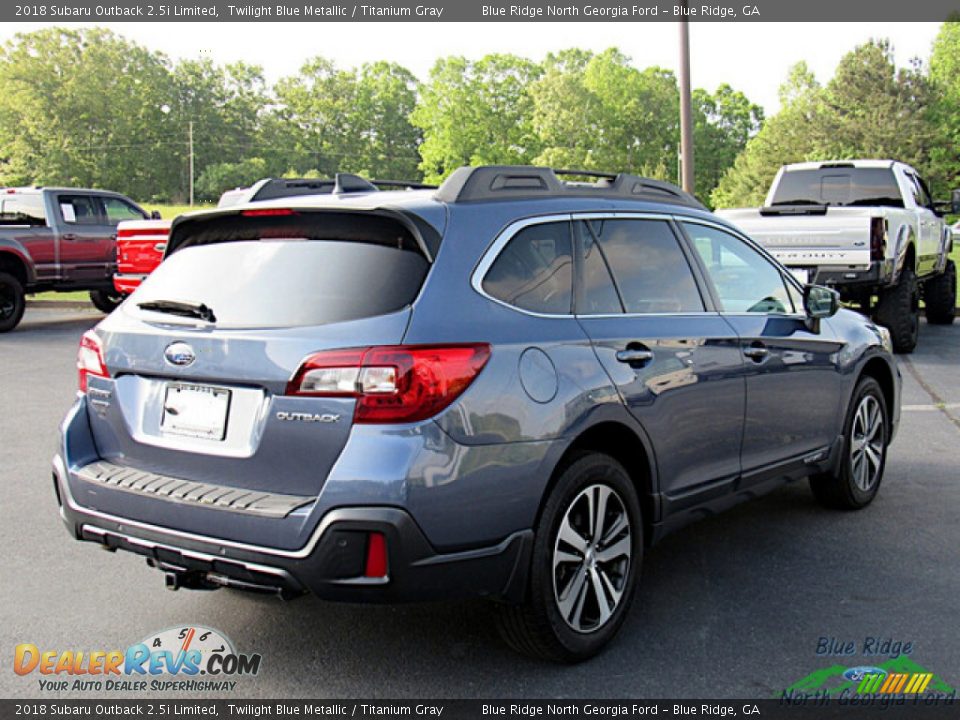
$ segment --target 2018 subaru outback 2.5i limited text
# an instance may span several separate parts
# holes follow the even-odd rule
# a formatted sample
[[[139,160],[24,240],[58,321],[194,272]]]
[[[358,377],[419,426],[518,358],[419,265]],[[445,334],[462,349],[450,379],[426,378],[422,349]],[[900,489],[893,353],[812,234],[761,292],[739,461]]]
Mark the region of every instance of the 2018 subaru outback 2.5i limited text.
[[[173,225],[165,261],[123,305],[83,338],[78,358],[80,395],[64,421],[53,476],[63,518],[76,538],[145,555],[174,588],[227,586],[369,603],[477,595],[496,599],[503,636],[517,649],[545,658],[580,660],[598,651],[621,626],[637,584],[644,549],[674,527],[806,476],[818,500],[832,507],[857,508],[870,504],[880,485],[887,449],[899,417],[900,380],[885,331],[854,312],[839,309],[834,291],[800,284],[756,245],[672,185],[622,174],[566,183],[549,168],[483,167],[458,169],[438,190],[343,192],[187,215]]]

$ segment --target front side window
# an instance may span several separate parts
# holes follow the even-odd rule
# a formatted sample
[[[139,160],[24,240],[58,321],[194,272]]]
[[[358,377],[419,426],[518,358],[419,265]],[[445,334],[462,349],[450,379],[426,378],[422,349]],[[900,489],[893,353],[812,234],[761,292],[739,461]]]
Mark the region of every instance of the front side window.
[[[482,288],[489,295],[509,305],[529,311],[546,314],[567,314],[571,313],[573,270],[570,227],[568,222],[550,222],[525,227],[512,237],[488,270],[482,282]]]
[[[722,311],[736,313],[773,313],[786,314],[797,312],[785,281],[778,268],[765,257],[741,239],[720,229],[695,223],[683,222],[684,226],[705,266],[720,301]]]
[[[145,214],[141,212],[138,208],[123,200],[117,198],[105,197],[103,202],[107,218],[109,224],[114,225],[122,221],[133,220],[141,220],[146,219]]]
[[[601,219],[585,222],[588,232],[597,244],[605,265],[612,273],[616,290],[626,312],[632,314],[685,313],[702,312],[705,308],[691,269],[677,239],[667,221],[659,220],[636,219]],[[602,276],[599,263],[593,261],[598,274]]]

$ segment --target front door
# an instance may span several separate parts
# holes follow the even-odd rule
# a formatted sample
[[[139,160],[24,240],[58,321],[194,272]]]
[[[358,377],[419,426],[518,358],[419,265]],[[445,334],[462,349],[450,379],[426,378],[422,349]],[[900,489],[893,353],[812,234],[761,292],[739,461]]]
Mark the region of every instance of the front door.
[[[712,225],[685,220],[681,225],[690,238],[704,269],[723,316],[738,334],[746,386],[746,415],[741,459],[745,485],[784,470],[791,464],[800,466],[830,447],[841,432],[843,401],[838,356],[842,346],[825,321],[817,333],[808,329],[799,288],[782,274],[776,265],[742,238]]]

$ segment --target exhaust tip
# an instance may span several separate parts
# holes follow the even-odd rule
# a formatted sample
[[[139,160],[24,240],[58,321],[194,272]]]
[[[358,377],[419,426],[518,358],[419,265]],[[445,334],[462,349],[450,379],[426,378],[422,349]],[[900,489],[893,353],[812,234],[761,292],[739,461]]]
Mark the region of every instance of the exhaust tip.
[[[180,588],[180,583],[179,578],[176,573],[170,572],[164,573],[165,581],[165,586],[168,590],[175,591]]]

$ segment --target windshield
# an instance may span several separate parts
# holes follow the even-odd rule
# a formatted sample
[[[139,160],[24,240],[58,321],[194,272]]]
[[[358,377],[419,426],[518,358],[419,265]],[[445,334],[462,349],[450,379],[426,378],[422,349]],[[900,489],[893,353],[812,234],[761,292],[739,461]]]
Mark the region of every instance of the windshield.
[[[903,207],[903,202],[894,172],[889,168],[824,167],[815,169],[787,171],[783,173],[775,190],[771,205],[887,206]]]

